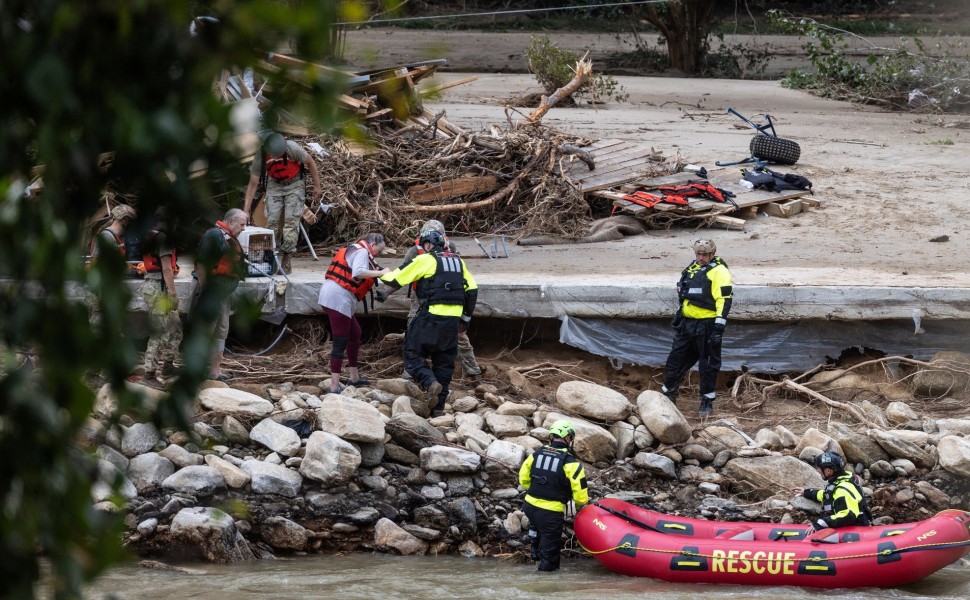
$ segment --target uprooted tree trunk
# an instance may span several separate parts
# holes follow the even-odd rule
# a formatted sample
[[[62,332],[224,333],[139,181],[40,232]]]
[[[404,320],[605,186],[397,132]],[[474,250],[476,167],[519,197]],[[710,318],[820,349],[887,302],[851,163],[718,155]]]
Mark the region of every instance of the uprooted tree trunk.
[[[574,76],[571,81],[564,86],[558,89],[548,97],[543,96],[539,106],[520,126],[526,126],[538,124],[546,113],[557,104],[574,93],[582,87],[592,75],[592,62],[587,58],[588,54],[577,62]]]

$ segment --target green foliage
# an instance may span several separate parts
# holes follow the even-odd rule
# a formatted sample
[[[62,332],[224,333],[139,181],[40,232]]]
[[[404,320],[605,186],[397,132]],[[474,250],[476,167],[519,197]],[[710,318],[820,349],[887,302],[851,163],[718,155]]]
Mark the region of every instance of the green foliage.
[[[201,2],[182,0],[5,0],[0,3],[0,45],[4,50],[0,91],[5,99],[0,138],[0,381],[0,559],[0,598],[32,597],[39,572],[38,552],[50,560],[55,598],[79,597],[81,584],[120,556],[120,519],[92,510],[91,487],[98,475],[95,458],[74,444],[89,416],[95,399],[84,378],[103,373],[118,399],[120,411],[164,425],[183,426],[198,384],[205,378],[212,344],[207,325],[216,315],[216,298],[204,297],[186,326],[182,372],[168,399],[149,411],[142,396],[122,385],[139,356],[132,340],[125,336],[129,292],[123,262],[116,253],[104,252],[94,268],[85,269],[79,255],[88,218],[104,205],[101,197],[106,187],[134,202],[143,217],[163,205],[183,224],[209,223],[223,211],[210,202],[215,186],[242,187],[247,175],[231,151],[234,132],[227,108],[214,97],[211,86],[223,67],[257,65],[255,49],[272,49],[285,42],[303,57],[316,58],[328,55],[326,30],[336,15],[336,1],[217,0]],[[274,105],[306,116],[325,126],[332,120],[332,95],[340,82],[326,81],[313,85],[309,97],[264,72],[274,89]],[[221,16],[221,28],[192,39],[188,34],[190,19],[199,14]],[[99,299],[100,325],[89,324],[85,287]],[[28,193],[31,173],[43,165],[43,186],[40,193]],[[199,164],[207,167],[206,177],[188,177]]]
[[[947,111],[965,111],[970,105],[970,65],[964,58],[953,55],[945,40],[937,40],[934,47],[937,56],[931,56],[922,40],[914,39],[910,41],[915,51],[908,50],[904,38],[896,48],[877,48],[870,44],[867,52],[861,58],[857,49],[851,48],[845,38],[848,32],[805,18],[796,18],[772,11],[771,17],[790,31],[809,37],[804,46],[814,71],[795,69],[781,82],[793,88],[810,89],[825,96],[879,104],[899,109],[910,108],[928,108]]]
[[[527,54],[529,69],[546,92],[551,94],[571,81],[575,73],[575,66],[581,57],[577,53],[559,48],[546,36],[533,36]],[[609,99],[619,102],[625,101],[629,96],[612,76],[594,73],[592,77],[579,88],[577,95],[588,96],[597,100],[605,100]]]

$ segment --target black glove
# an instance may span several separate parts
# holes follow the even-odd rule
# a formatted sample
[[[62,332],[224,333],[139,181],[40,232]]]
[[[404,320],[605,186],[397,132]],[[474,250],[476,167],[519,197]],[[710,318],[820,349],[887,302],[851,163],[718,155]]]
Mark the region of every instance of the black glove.
[[[676,312],[671,321],[671,327],[676,330],[679,330],[684,320],[683,314],[680,311]]]
[[[466,333],[472,317],[462,316],[458,328],[460,333]]]
[[[715,323],[713,327],[712,331],[708,339],[709,344],[713,347],[720,348],[722,343],[723,335],[725,328],[724,324]]]
[[[388,293],[383,290],[376,290],[374,294],[375,301],[383,303],[388,297]]]

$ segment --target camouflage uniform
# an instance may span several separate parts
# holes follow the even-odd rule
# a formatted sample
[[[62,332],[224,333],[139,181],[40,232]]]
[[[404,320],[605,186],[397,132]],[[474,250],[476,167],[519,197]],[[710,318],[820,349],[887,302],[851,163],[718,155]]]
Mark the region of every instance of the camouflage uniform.
[[[151,333],[144,357],[143,366],[146,376],[158,371],[167,363],[173,363],[178,355],[182,337],[182,327],[178,311],[171,309],[168,293],[164,291],[160,273],[148,273],[140,288],[140,293],[145,302],[149,314]]]

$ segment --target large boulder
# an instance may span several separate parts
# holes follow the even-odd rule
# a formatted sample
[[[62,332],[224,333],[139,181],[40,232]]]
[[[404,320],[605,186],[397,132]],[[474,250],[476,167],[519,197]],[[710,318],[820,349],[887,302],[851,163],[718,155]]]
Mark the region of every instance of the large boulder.
[[[481,456],[477,453],[448,446],[439,445],[421,449],[419,455],[422,469],[426,471],[434,471],[450,473],[471,473],[477,471],[481,461]]]
[[[750,492],[759,497],[764,499],[781,492],[786,492],[796,487],[824,488],[825,482],[815,469],[806,463],[792,456],[767,456],[751,458],[736,458],[728,461],[720,473],[724,476],[735,480],[739,483],[738,492]]]
[[[209,496],[226,489],[226,483],[221,473],[217,470],[209,466],[190,466],[179,470],[165,479],[162,483],[163,487],[176,492],[196,496]]]
[[[677,444],[685,442],[691,436],[691,429],[686,419],[673,402],[660,392],[647,390],[638,395],[636,406],[639,417],[652,436],[661,442],[667,444]]]
[[[526,458],[527,451],[525,447],[507,440],[496,440],[489,445],[485,454],[484,471],[488,473],[490,482],[498,482],[513,481],[517,483],[518,470]]]
[[[931,365],[922,368],[914,374],[910,381],[910,386],[914,395],[921,397],[942,397],[965,392],[970,388],[970,355],[954,351],[943,351],[935,354],[931,360]]]
[[[252,441],[260,444],[279,454],[289,457],[297,454],[302,447],[301,440],[297,432],[293,429],[277,422],[271,418],[264,418],[249,432],[249,436]]]
[[[970,440],[963,437],[952,435],[947,435],[942,438],[938,445],[938,449],[940,466],[945,470],[949,472],[964,478],[970,478]]]
[[[328,486],[341,484],[349,481],[361,462],[361,454],[352,444],[331,433],[316,431],[308,438],[305,455],[299,469],[302,475]]]
[[[291,551],[302,551],[306,546],[309,536],[308,531],[300,525],[290,520],[280,516],[272,516],[262,523],[260,533],[261,539],[273,548]]]
[[[381,518],[375,526],[375,545],[381,550],[392,550],[402,555],[422,555],[427,552],[428,544],[403,529],[387,518]]]
[[[259,396],[238,389],[213,387],[202,390],[197,397],[203,406],[211,411],[238,417],[253,418],[263,418],[273,412],[273,403]]]
[[[880,460],[888,461],[892,458],[878,443],[868,436],[857,433],[845,424],[833,421],[829,426],[829,430],[833,438],[842,450],[844,458],[850,463],[861,463],[867,467]]]
[[[581,381],[568,381],[561,383],[556,392],[556,402],[559,407],[566,412],[576,414],[600,421],[612,422],[623,420],[631,414],[635,407],[623,394],[609,388],[592,383]]]
[[[127,473],[128,478],[135,486],[141,495],[155,490],[164,480],[175,472],[175,467],[171,461],[154,452],[149,452],[134,457],[129,462]]]
[[[204,460],[202,455],[196,453],[190,452],[181,446],[176,444],[171,444],[158,453],[159,455],[169,460],[175,467],[180,468],[199,465],[203,464]]]
[[[396,444],[414,453],[418,453],[423,448],[432,446],[445,441],[444,435],[436,428],[429,424],[427,420],[415,414],[401,413],[393,416],[386,424],[386,429]]]
[[[345,440],[367,443],[379,443],[383,442],[385,431],[384,419],[378,410],[369,404],[356,399],[334,394],[328,394],[322,400],[322,406],[316,410],[318,428],[322,431],[331,433]]]
[[[885,431],[873,429],[866,432],[874,440],[890,455],[897,458],[904,458],[909,460],[919,467],[929,469],[936,465],[936,458],[916,444],[902,438],[902,432]]]
[[[149,423],[136,423],[124,430],[121,442],[121,452],[129,458],[152,451],[162,438],[156,427]]]
[[[831,436],[815,428],[809,428],[803,435],[794,450],[794,454],[799,455],[806,448],[815,448],[824,451],[830,451],[838,454],[844,456],[843,450],[835,439]]]
[[[173,519],[170,530],[174,543],[186,553],[188,558],[217,563],[233,563],[256,558],[248,544],[236,527],[232,517],[217,508],[207,507],[194,507],[181,509]]]
[[[578,458],[588,463],[611,462],[616,456],[617,440],[607,429],[584,420],[554,412],[547,414],[542,425],[545,430],[557,420],[562,419],[570,421],[576,430],[576,435],[573,445],[573,450]]]
[[[251,477],[250,487],[253,493],[260,494],[273,494],[288,497],[296,497],[299,493],[302,483],[302,476],[296,471],[281,465],[257,460],[246,460],[241,463],[240,468]]]
[[[525,417],[514,415],[503,415],[496,412],[490,412],[485,415],[485,421],[492,432],[498,437],[506,437],[524,435],[530,430],[529,424]]]
[[[229,487],[235,489],[241,489],[248,485],[251,481],[251,476],[237,466],[214,454],[207,454],[205,457],[206,464],[215,469],[221,474]]]
[[[633,460],[634,466],[638,468],[663,478],[673,480],[677,478],[676,466],[673,460],[666,456],[649,452],[641,452],[636,455]]]

